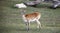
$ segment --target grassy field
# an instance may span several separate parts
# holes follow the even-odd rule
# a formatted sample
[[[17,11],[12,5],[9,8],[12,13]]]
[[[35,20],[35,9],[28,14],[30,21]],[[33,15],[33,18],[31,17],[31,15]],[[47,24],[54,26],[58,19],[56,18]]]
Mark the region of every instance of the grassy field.
[[[16,8],[12,7],[15,5],[13,4],[24,2],[26,0],[0,0],[0,33],[60,33],[60,8],[55,9],[51,9],[47,7],[50,6],[50,2],[49,4],[40,4],[36,6],[38,7],[29,7],[28,5],[28,8],[26,8],[27,13],[26,11],[27,14],[30,13],[37,11],[41,13],[42,15],[40,21],[42,25],[42,29],[41,29],[38,31],[37,27],[36,29],[37,24],[34,22],[35,23],[31,23],[30,30],[29,32],[26,31],[24,22],[23,21],[21,17],[21,12],[20,11],[21,9]]]

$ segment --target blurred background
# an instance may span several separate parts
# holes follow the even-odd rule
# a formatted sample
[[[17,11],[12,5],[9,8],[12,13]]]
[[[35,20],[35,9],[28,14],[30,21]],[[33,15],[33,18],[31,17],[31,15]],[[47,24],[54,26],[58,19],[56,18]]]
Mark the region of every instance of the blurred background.
[[[26,32],[26,25],[25,25],[23,20],[22,19],[21,13],[20,10],[22,10],[18,8],[14,8],[14,5],[20,3],[27,1],[33,1],[31,0],[0,0],[0,33],[60,33],[60,8],[54,9],[48,8],[51,6],[52,2],[50,0],[46,0],[46,1],[50,1],[51,2],[46,3],[48,2],[43,2],[39,4],[35,7],[31,7],[29,6],[24,10],[28,11],[26,12],[27,14],[30,13],[37,11],[41,13],[42,16],[41,17],[40,21],[42,25],[42,29],[41,29],[38,31],[37,27],[36,29],[37,24],[35,22],[31,23],[30,27],[30,31],[28,32]]]

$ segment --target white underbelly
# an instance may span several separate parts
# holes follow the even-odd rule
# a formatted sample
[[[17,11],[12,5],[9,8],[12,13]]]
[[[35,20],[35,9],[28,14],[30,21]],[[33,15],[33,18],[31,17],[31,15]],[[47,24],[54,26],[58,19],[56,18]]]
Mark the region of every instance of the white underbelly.
[[[31,22],[37,20],[35,19],[30,19]]]
[[[31,20],[24,19],[25,22],[30,22],[28,21],[32,22],[36,20],[37,19],[29,19]]]

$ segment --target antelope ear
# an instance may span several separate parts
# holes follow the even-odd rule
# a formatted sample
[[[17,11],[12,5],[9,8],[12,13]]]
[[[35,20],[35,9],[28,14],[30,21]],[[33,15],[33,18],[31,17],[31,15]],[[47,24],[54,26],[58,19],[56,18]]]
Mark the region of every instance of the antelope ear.
[[[22,12],[26,12],[26,10],[24,9],[19,10]]]
[[[23,12],[26,12],[26,10],[23,10]]]
[[[37,12],[39,11],[34,11]]]

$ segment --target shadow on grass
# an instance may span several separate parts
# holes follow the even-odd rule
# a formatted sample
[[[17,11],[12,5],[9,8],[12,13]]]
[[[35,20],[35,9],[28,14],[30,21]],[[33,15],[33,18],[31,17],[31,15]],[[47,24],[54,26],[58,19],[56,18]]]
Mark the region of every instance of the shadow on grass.
[[[40,4],[35,7],[33,8],[49,8],[50,6],[51,5],[44,4]],[[33,6],[32,5],[32,7],[33,7]]]

